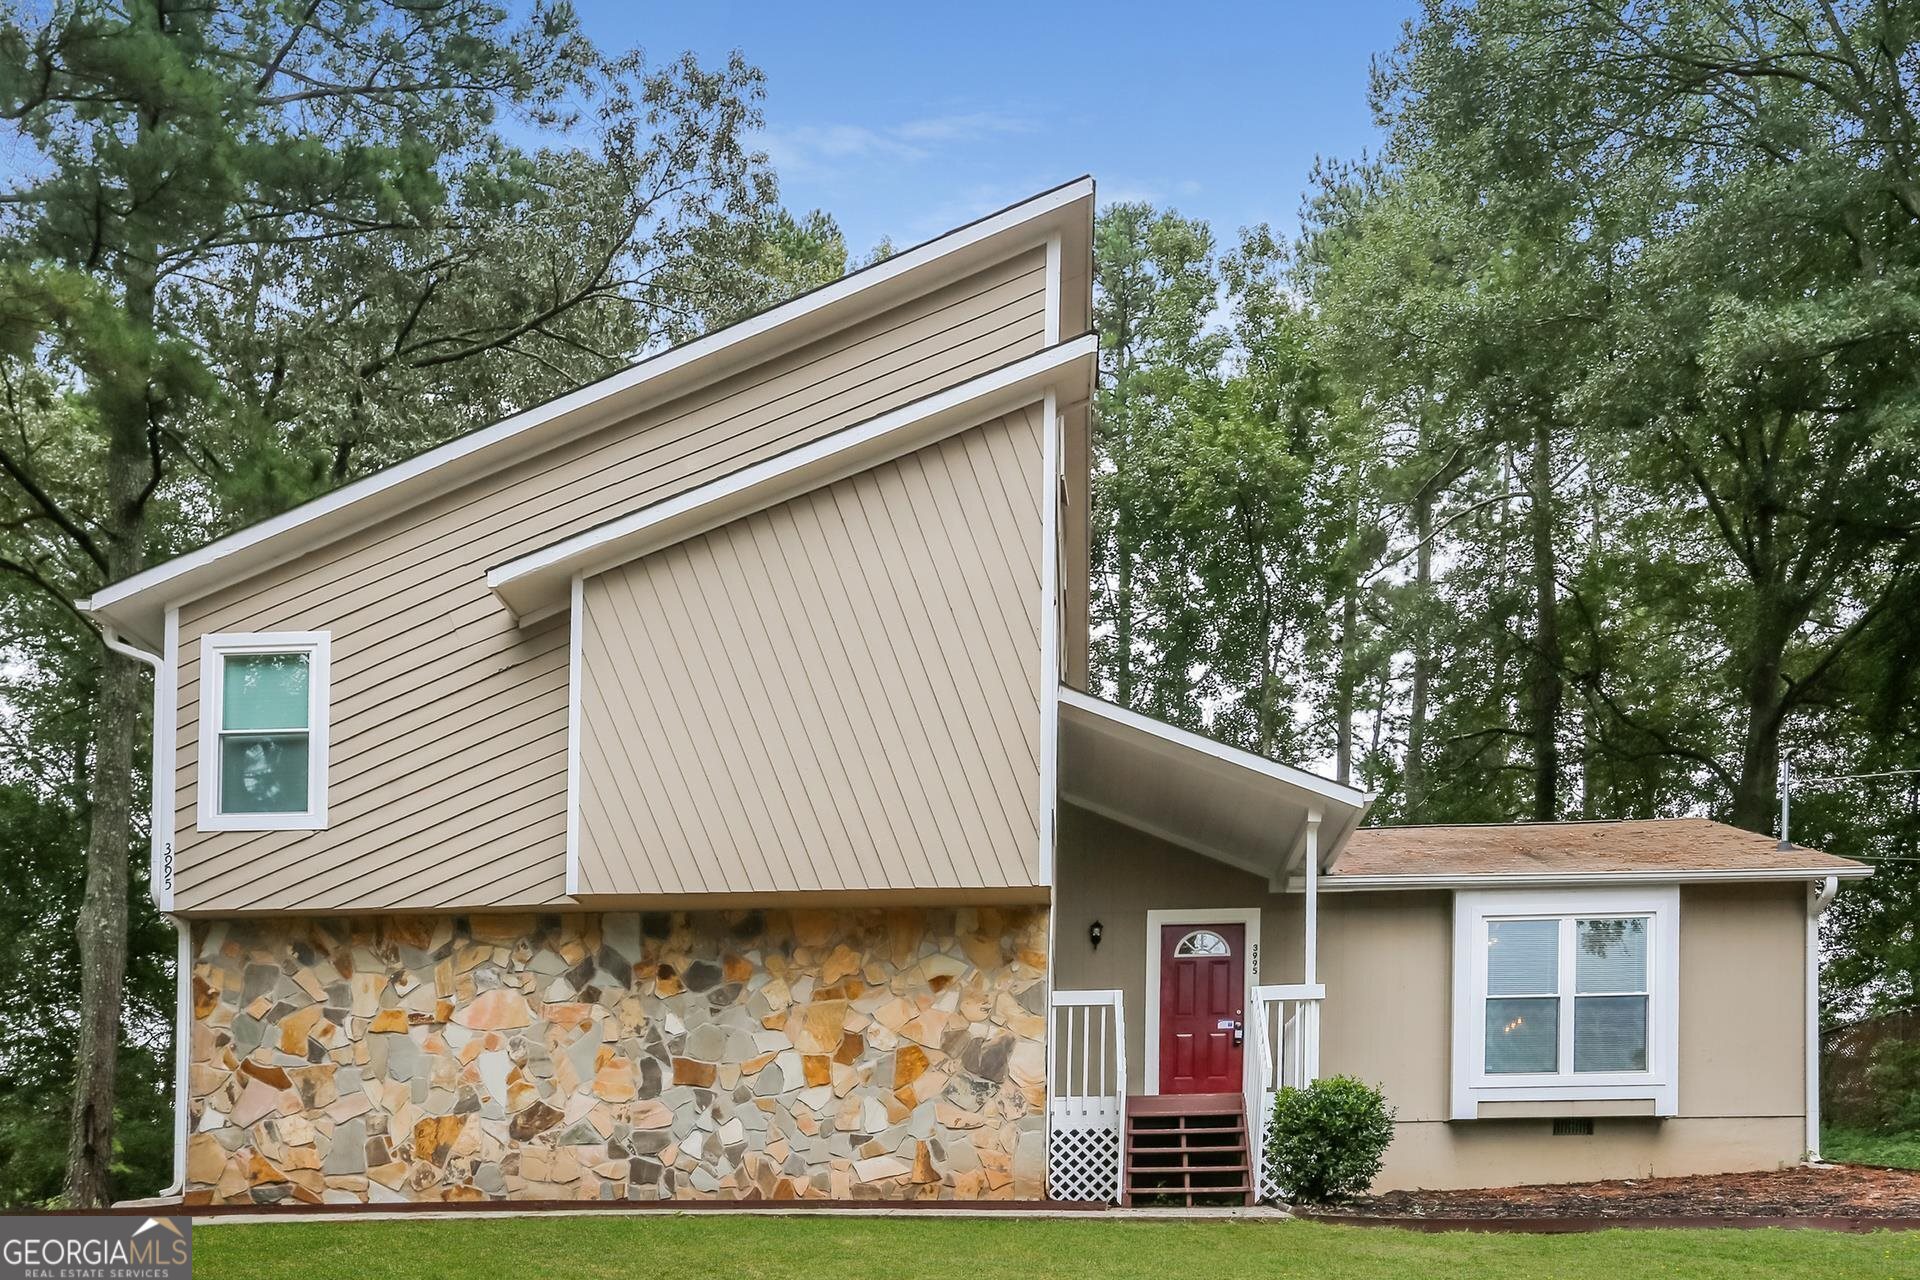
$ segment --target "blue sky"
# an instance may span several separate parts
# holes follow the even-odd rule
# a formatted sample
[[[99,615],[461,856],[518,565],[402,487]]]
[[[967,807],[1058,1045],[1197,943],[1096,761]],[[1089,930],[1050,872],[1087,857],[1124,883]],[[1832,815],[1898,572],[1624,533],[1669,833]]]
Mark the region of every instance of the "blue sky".
[[[1315,155],[1353,157],[1377,142],[1366,98],[1369,57],[1393,46],[1414,0],[1247,4],[997,3],[853,7],[712,0],[666,5],[577,0],[589,32],[604,45],[642,45],[654,63],[690,48],[709,62],[737,47],[768,74],[767,131],[760,144],[775,161],[789,207],[826,209],[839,219],[854,253],[861,256],[884,235],[907,245],[1086,171],[1096,176],[1101,201],[1144,198],[1211,221],[1224,242],[1240,226],[1267,220],[1290,235]]]

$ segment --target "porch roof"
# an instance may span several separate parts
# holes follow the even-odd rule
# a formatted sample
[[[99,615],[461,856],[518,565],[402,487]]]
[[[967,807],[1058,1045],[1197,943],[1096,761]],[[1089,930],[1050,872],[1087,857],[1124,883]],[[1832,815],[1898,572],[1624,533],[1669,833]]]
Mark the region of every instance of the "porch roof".
[[[1327,868],[1366,815],[1373,795],[1205,737],[1063,686],[1059,691],[1059,795],[1062,800],[1282,885],[1290,871],[1303,865],[1309,818],[1319,814],[1318,865]]]

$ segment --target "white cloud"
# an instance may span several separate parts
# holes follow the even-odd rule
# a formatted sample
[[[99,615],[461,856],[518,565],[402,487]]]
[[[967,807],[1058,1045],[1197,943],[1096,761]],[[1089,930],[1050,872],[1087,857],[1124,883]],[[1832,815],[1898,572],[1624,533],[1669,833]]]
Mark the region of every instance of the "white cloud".
[[[894,131],[903,138],[926,143],[940,142],[970,144],[1007,136],[1032,132],[1036,126],[1034,122],[997,112],[974,112],[933,117],[907,122]]]
[[[857,124],[811,124],[772,126],[761,133],[759,142],[780,174],[826,179],[869,162],[900,164],[928,162],[944,151],[967,147],[1033,131],[1034,122],[997,112],[972,112],[925,117],[879,127]]]

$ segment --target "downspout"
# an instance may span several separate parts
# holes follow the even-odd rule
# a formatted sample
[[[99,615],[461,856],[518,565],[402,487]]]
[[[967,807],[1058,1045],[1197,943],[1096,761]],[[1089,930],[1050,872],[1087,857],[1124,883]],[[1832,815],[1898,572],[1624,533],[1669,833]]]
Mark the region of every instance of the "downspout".
[[[1820,1163],[1820,1099],[1819,920],[1833,900],[1838,888],[1838,878],[1830,876],[1808,886],[1808,909],[1806,918],[1805,995],[1806,1010],[1805,1083],[1806,1158],[1809,1163]]]
[[[171,917],[177,934],[173,1172],[172,1183],[155,1194],[161,1198],[183,1194],[186,1178],[186,1152],[189,1122],[188,1099],[192,1005],[190,924],[176,914]],[[166,661],[160,656],[124,642],[110,626],[101,625],[101,639],[109,650],[148,666],[154,675],[152,719],[153,733],[150,766],[153,772],[150,782],[155,817],[150,892],[157,906],[170,905],[160,886],[163,832],[157,819],[165,800],[158,775],[158,762],[162,759],[165,721],[162,715],[162,699],[167,695]]]

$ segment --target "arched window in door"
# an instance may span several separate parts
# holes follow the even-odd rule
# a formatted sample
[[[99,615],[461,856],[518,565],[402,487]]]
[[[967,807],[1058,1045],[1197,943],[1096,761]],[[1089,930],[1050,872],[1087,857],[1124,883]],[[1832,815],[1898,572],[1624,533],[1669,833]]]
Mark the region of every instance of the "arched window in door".
[[[1225,938],[1213,931],[1205,929],[1196,929],[1186,934],[1175,946],[1174,958],[1210,958],[1231,956],[1231,948]]]

